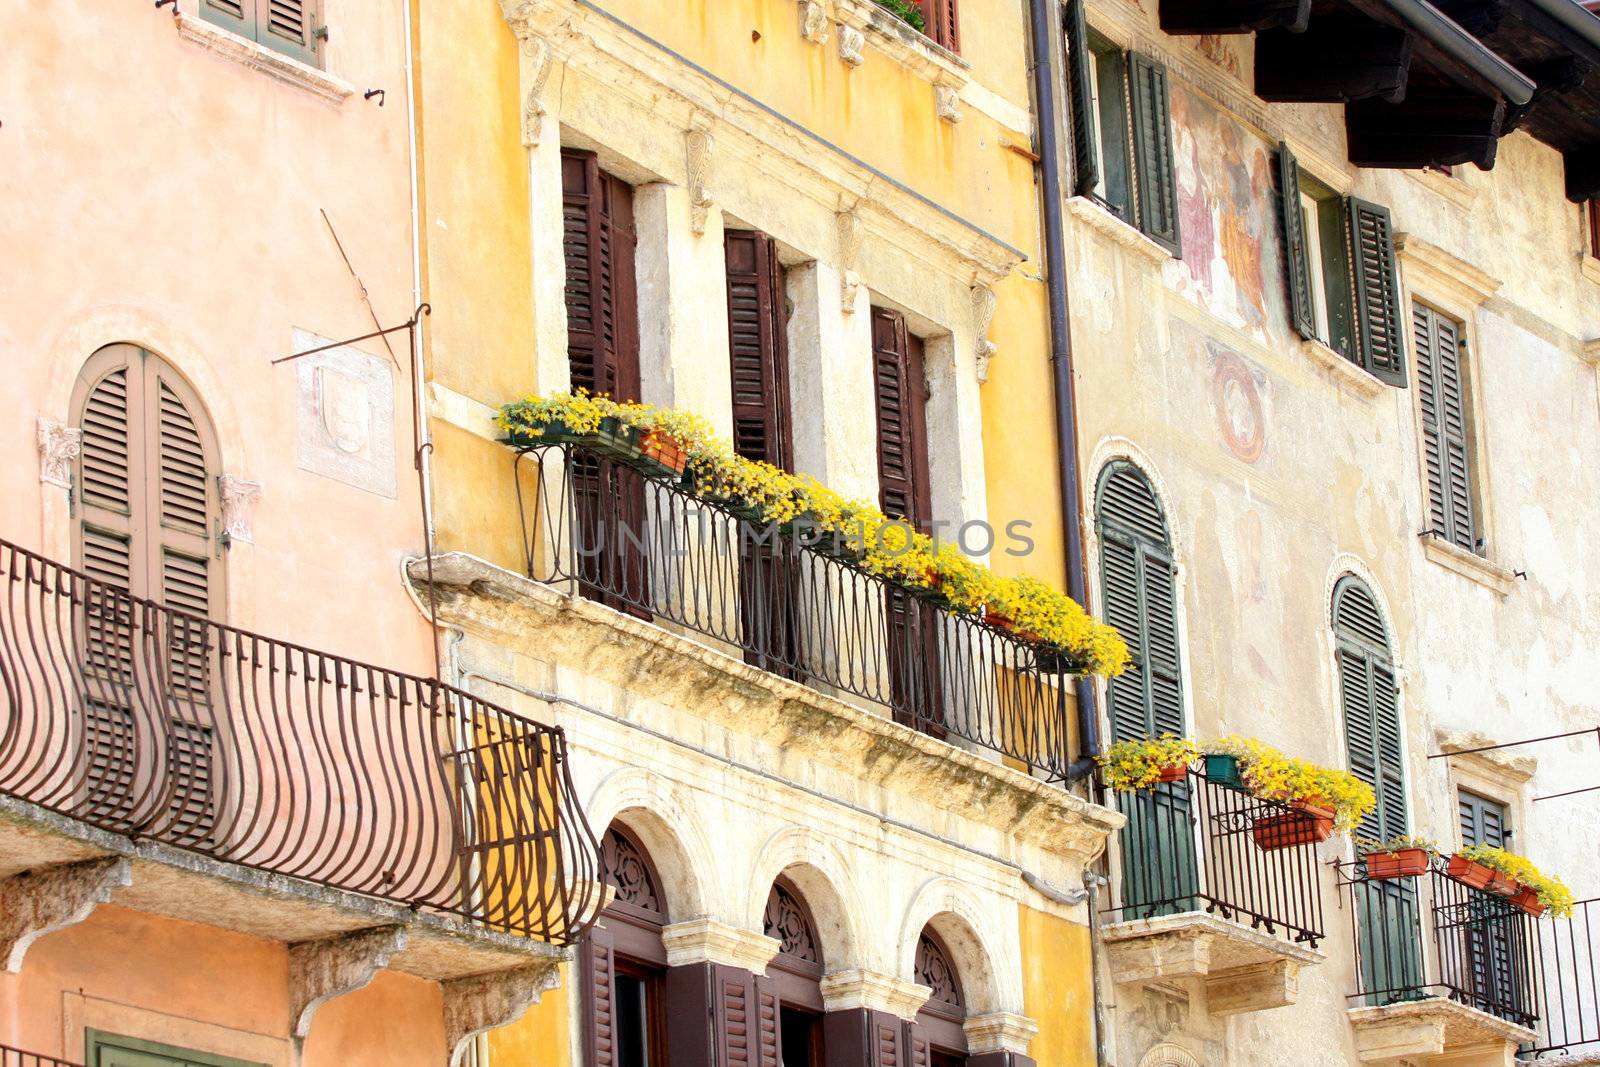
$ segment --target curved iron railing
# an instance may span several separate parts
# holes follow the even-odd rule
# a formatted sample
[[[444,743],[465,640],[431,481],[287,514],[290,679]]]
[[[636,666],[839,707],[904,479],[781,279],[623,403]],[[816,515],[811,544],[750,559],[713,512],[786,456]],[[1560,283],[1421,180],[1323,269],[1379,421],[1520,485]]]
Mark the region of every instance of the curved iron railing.
[[[523,450],[515,460],[514,477],[523,526],[527,575],[631,614],[709,637],[753,665],[818,689],[883,705],[897,720],[935,736],[962,740],[1003,755],[1050,779],[1063,779],[1071,762],[1067,702],[1069,665],[1045,649],[872,574],[802,526],[778,531],[685,488],[676,477],[647,473],[629,461],[583,444],[561,443]]]
[[[1357,959],[1358,989],[1349,998],[1360,1005],[1376,1006],[1441,996],[1524,1027],[1535,1027],[1540,1015],[1536,977],[1540,947],[1538,920],[1499,896],[1470,886],[1449,875],[1445,861],[1435,858],[1426,874],[1408,878],[1371,879],[1362,860],[1340,865],[1343,883],[1350,890],[1353,942]]]
[[[80,1067],[76,1063],[48,1056],[28,1052],[0,1044],[0,1067]]]
[[[561,944],[576,941],[595,917],[599,880],[597,843],[575,798],[565,734],[434,680],[388,670],[226,626],[139,597],[0,540],[0,791],[111,832],[163,842],[232,863],[459,916],[498,930]]]
[[[1200,764],[1188,769],[1186,778],[1139,791],[1117,792],[1116,805],[1129,819],[1120,836],[1121,874],[1111,915],[1123,921],[1201,910],[1292,942],[1315,946],[1326,935],[1315,844],[1289,844],[1306,817],[1294,809],[1208,778]],[[1285,847],[1263,848],[1257,838]]]

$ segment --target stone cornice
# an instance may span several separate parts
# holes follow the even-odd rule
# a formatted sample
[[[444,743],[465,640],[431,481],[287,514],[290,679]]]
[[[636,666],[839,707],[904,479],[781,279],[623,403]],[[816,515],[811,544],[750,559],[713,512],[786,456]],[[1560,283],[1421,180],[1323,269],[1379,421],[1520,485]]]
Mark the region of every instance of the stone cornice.
[[[1009,1012],[994,1012],[970,1017],[964,1023],[970,1056],[993,1052],[1011,1052],[1024,1057],[1032,1040],[1039,1030],[1038,1025],[1029,1017]]]
[[[903,1019],[912,1021],[933,992],[930,987],[908,980],[864,970],[850,970],[827,975],[821,979],[820,986],[826,1012],[863,1008],[887,1012]]]
[[[601,81],[621,97],[685,129],[701,121],[719,149],[761,173],[763,180],[788,188],[831,211],[854,206],[872,237],[955,278],[993,284],[1026,260],[1026,253],[854,156],[655,41],[586,0],[501,0],[505,16],[529,57],[542,56],[548,47],[555,60]],[[523,63],[524,97],[533,84],[539,64]],[[935,85],[957,88],[941,80]]]
[[[1472,309],[1488,300],[1501,286],[1502,282],[1451,253],[1410,233],[1398,233],[1395,238],[1395,245],[1407,286],[1416,295],[1453,300],[1460,309]]]
[[[707,917],[702,917],[668,925],[662,929],[662,939],[666,952],[668,965],[674,967],[706,962],[718,963],[745,969],[757,974],[762,973],[781,947],[781,942],[773,938],[729,925]]]
[[[720,728],[782,745],[786,753],[836,767],[866,782],[914,795],[931,808],[985,825],[1077,862],[1091,864],[1104,850],[1108,836],[1125,823],[1123,815],[1069,794],[1065,790],[864,709],[757,668],[695,640],[528,579],[461,552],[435,557],[434,572],[441,621],[471,630],[507,647],[537,649],[539,658],[584,663],[584,669],[628,690],[648,677],[653,700],[699,710]],[[426,597],[425,562],[412,560],[407,569],[412,584]]]

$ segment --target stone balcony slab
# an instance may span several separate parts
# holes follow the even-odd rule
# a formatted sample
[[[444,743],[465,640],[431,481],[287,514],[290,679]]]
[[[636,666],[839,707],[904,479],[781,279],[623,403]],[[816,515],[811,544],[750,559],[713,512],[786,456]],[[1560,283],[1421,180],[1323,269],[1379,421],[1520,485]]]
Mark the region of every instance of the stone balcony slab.
[[[1124,921],[1105,926],[1102,931],[1114,982],[1124,985],[1203,986],[1209,1013],[1222,1016],[1265,1010],[1294,1003],[1298,993],[1299,968],[1322,962],[1324,954],[1303,944],[1296,944],[1204,912],[1187,912],[1159,917]]]

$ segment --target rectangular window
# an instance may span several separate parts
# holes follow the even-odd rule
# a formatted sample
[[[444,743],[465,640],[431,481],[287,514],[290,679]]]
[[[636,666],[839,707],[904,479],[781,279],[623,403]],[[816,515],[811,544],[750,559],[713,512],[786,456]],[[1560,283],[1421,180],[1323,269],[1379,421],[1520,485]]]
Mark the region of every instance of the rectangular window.
[[[1461,789],[1458,793],[1458,814],[1462,846],[1480,844],[1506,849],[1512,836],[1506,805]]]
[[[200,0],[200,14],[205,20],[312,66],[322,66],[322,45],[327,36],[321,8],[322,0]]]
[[[1149,57],[1123,50],[1086,27],[1083,0],[1070,0],[1066,13],[1069,91],[1073,121],[1075,172],[1074,193],[1092,198],[1176,255],[1182,255],[1166,67]]]
[[[1390,216],[1386,208],[1340,194],[1303,171],[1287,145],[1281,144],[1278,153],[1279,201],[1284,240],[1285,271],[1293,326],[1300,335],[1328,345],[1347,359],[1391,385],[1405,386],[1404,348],[1400,333],[1399,291]]]
[[[1481,554],[1485,546],[1476,522],[1474,459],[1471,448],[1463,324],[1423,304],[1414,303],[1413,322],[1429,512],[1428,533],[1463,550]]]

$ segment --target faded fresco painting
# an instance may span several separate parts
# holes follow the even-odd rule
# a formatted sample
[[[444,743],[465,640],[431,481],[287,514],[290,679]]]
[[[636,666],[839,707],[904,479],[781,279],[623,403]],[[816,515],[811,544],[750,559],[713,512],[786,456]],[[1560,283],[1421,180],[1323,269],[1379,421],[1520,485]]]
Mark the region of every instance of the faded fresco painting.
[[[1267,145],[1204,98],[1190,92],[1174,90],[1171,98],[1176,172],[1184,256],[1173,268],[1177,290],[1223,321],[1266,343],[1283,329],[1286,321],[1281,290],[1282,259],[1279,242],[1273,157]]]

